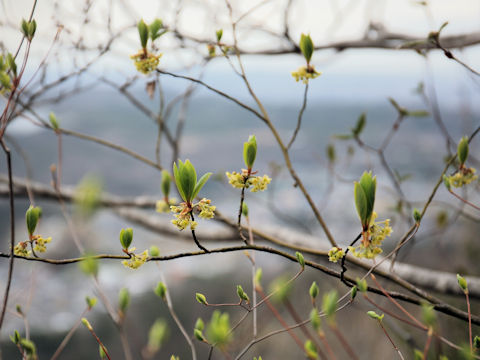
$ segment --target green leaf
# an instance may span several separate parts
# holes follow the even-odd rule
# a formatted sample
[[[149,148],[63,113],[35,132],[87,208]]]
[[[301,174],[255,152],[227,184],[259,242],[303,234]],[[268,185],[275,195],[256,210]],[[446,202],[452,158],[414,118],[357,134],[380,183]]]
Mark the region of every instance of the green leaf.
[[[80,269],[87,275],[90,275],[97,276],[99,267],[97,259],[96,259],[91,255],[87,254],[84,260],[82,260],[79,264]]]
[[[368,226],[367,218],[367,214],[368,210],[367,200],[364,189],[363,188],[358,182],[354,182],[354,194],[355,204],[358,215],[363,227]]]
[[[168,328],[167,322],[163,319],[157,319],[151,327],[149,331],[148,338],[148,348],[151,352],[156,353],[167,338],[169,333]]]
[[[36,228],[40,215],[41,211],[39,207],[36,207],[30,206],[26,212],[26,223],[29,235],[32,236]]]
[[[364,113],[362,113],[359,117],[356,124],[354,128],[352,128],[352,134],[356,136],[359,136],[363,130],[366,124],[366,114]]]
[[[334,316],[337,309],[338,294],[336,290],[333,290],[323,295],[322,311],[326,314],[326,316],[332,320]]]
[[[316,347],[312,341],[311,340],[307,340],[304,345],[304,348],[307,358],[311,360],[315,360],[318,359],[318,355]]]
[[[457,154],[460,164],[463,165],[466,161],[468,157],[469,149],[468,137],[464,136],[460,141],[457,148]]]
[[[204,305],[208,305],[205,295],[204,295],[200,293],[196,293],[195,297],[196,297],[197,302],[199,302],[199,303]]]
[[[137,26],[139,34],[141,45],[142,48],[146,48],[149,34],[149,29],[147,25],[144,21],[143,19],[141,20],[140,20]]]
[[[305,266],[305,261],[304,257],[300,252],[296,252],[295,255],[296,257],[298,262],[302,268],[303,270]]]
[[[321,320],[319,316],[318,312],[316,308],[315,308],[311,310],[310,315],[310,321],[313,328],[317,331],[320,329],[321,324]]]
[[[237,294],[241,300],[243,300],[247,302],[248,304],[250,301],[250,300],[248,296],[244,291],[241,285],[237,285]]]
[[[166,295],[167,289],[166,285],[162,282],[159,282],[154,290],[154,293],[159,297],[164,300]]]
[[[123,314],[124,313],[125,313],[130,303],[130,296],[129,292],[127,288],[122,288],[119,293],[119,308]]]
[[[175,183],[176,183],[177,189],[181,197],[184,201],[187,201],[181,185],[180,178],[180,173],[178,168],[175,162],[174,163],[173,168]],[[182,160],[179,160],[179,164],[184,164],[180,161]]]
[[[167,170],[163,170],[162,172],[161,187],[162,192],[164,196],[164,197],[168,198],[170,191],[171,177],[168,171]]]
[[[204,321],[200,318],[198,318],[195,324],[195,327],[194,328],[199,330],[202,331],[204,330]]]
[[[6,58],[6,62],[9,68],[10,68],[16,78],[17,72],[17,66],[15,62],[15,60],[12,54],[10,53],[8,53]]]
[[[310,35],[306,35],[302,33],[301,35],[299,47],[307,62],[307,64],[309,64],[314,50],[314,46],[311,38]]]
[[[250,135],[248,141],[244,143],[243,152],[243,154],[244,162],[248,170],[251,170],[255,161],[256,157],[257,149],[257,144],[255,135]]]
[[[419,223],[421,220],[421,216],[422,218],[420,211],[418,209],[414,208],[413,211],[413,217],[416,223]]]
[[[205,184],[208,180],[212,174],[211,172],[204,174],[199,180],[194,189],[194,192],[192,198],[193,199],[196,197],[201,189]]]
[[[202,331],[198,329],[194,329],[194,335],[196,339],[200,341],[204,341],[205,340],[203,335]]]
[[[319,290],[319,288],[315,281],[314,282],[313,281],[309,290],[310,297],[313,299],[314,299],[318,296]]]
[[[28,38],[29,32],[29,23],[24,19],[22,19],[21,26],[22,32],[24,36]]]
[[[359,291],[363,293],[366,293],[368,289],[367,281],[365,279],[361,279],[357,278],[356,281],[357,286]]]
[[[354,300],[357,294],[358,289],[357,286],[353,286],[351,290],[351,300]]]
[[[412,111],[408,111],[407,115],[411,117],[426,117],[430,116],[430,113],[428,111],[424,110],[414,110]]]
[[[163,35],[166,31],[161,31],[159,30],[163,29],[163,23],[161,19],[155,19],[149,26],[150,38],[151,36],[152,41],[153,41]]]
[[[468,285],[466,279],[458,274],[457,275],[457,279],[458,283],[462,290],[466,293],[468,292]]]
[[[220,29],[216,31],[216,36],[217,42],[220,42],[223,35],[223,29]]]
[[[190,202],[193,200],[194,196],[193,196],[197,182],[197,177],[195,169],[191,162],[187,159],[184,164],[180,164],[180,170],[179,168],[181,186],[185,195],[185,201]]]
[[[367,206],[366,215],[364,226],[368,226],[372,215],[374,206],[376,189],[376,177],[372,177],[372,172],[364,172],[359,182],[364,191],[366,198],[367,202]]]
[[[59,128],[59,124],[57,119],[54,113],[52,112],[50,112],[49,116],[49,120],[54,130],[58,130]]]
[[[129,228],[125,229],[121,229],[119,239],[120,237],[120,242],[123,248],[123,249],[128,250],[132,242],[133,238],[133,230],[132,228]]]

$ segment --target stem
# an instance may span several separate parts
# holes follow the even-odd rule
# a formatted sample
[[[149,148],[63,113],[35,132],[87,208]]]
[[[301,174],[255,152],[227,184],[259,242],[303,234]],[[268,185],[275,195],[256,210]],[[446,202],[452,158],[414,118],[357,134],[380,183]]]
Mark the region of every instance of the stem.
[[[345,282],[344,275],[347,270],[347,269],[345,265],[346,257],[349,251],[349,247],[354,245],[362,236],[363,232],[362,232],[352,241],[345,251],[344,255],[341,260],[341,264],[342,270],[340,275],[340,279],[344,284]],[[348,285],[350,284],[346,283],[347,286],[350,286]]]
[[[253,318],[253,338],[255,339],[257,336],[257,294],[255,290],[256,285],[255,283],[256,267],[255,256],[255,252],[252,252],[251,260],[252,260],[252,296]],[[248,215],[246,218],[248,229],[249,241],[250,245],[254,245],[253,235]]]
[[[298,115],[297,124],[291,139],[288,144],[287,146],[287,150],[289,150],[296,138],[301,126],[302,117],[307,105],[307,98],[309,82],[306,83],[303,99],[303,103]]]
[[[398,354],[401,359],[404,360],[404,358],[402,354],[391,338],[386,330],[383,325],[381,321],[378,321],[379,324],[385,334]]]
[[[466,204],[474,208],[475,209],[480,211],[480,207],[479,207],[475,205],[469,201],[465,199],[459,195],[455,193],[451,190],[449,190],[450,193],[458,199],[465,203]]]
[[[427,357],[431,342],[432,338],[433,330],[430,328],[428,331],[428,335],[426,343],[424,349],[423,356],[423,360],[427,360]]]
[[[465,293],[467,305],[468,318],[469,328],[469,338],[470,350],[472,354],[473,352],[472,333],[471,312],[469,297],[468,290],[466,290]]]
[[[99,345],[100,345],[108,359],[109,360],[111,360],[110,356],[107,350],[99,338],[94,331],[93,328],[90,328],[88,329],[95,339]]]
[[[336,324],[329,324],[330,327],[333,331],[343,346],[345,351],[347,352],[352,359],[358,360],[358,358],[351,347],[350,346],[347,341],[338,328]]]
[[[193,238],[195,243],[198,247],[200,249],[207,253],[209,253],[209,250],[208,250],[200,244],[196,236],[195,231],[194,229],[191,229],[192,235]],[[190,211],[190,213],[192,221],[195,221],[193,213],[193,211]]]
[[[0,329],[1,329],[5,315],[8,301],[11,284],[12,280],[14,260],[15,232],[15,228],[14,223],[15,223],[14,202],[12,170],[11,156],[10,149],[6,145],[3,139],[4,138],[0,138],[0,143],[6,155],[7,161],[9,196],[10,222],[10,243],[9,264],[6,287],[3,300],[3,304],[0,316]]]
[[[248,242],[245,236],[243,235],[241,223],[241,219],[243,211],[243,206],[245,195],[245,186],[244,186],[241,191],[240,205],[239,209],[237,226],[238,228],[239,234],[241,238],[245,243],[247,246],[248,244]],[[249,175],[247,175],[244,179],[245,185],[249,177]]]
[[[56,360],[68,343],[80,324],[81,324],[81,320],[86,314],[89,310],[89,307],[82,312],[82,313],[77,321],[67,334],[60,344],[50,360]]]

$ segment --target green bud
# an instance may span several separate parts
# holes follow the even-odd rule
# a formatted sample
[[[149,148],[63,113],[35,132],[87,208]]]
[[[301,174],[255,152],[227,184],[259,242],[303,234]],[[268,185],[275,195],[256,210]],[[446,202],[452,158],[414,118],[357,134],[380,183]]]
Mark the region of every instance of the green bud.
[[[149,29],[146,23],[142,20],[140,20],[137,26],[139,34],[141,45],[142,48],[146,48],[149,34]]]
[[[368,229],[372,215],[374,207],[376,188],[376,177],[372,177],[372,172],[364,172],[362,176],[359,181],[354,183],[354,193],[355,203],[358,215],[364,230]]]
[[[310,297],[313,299],[314,299],[318,296],[319,290],[319,288],[316,282],[314,281],[313,281],[309,290]]]
[[[269,284],[269,292],[273,294],[272,296],[272,300],[277,303],[282,303],[289,298],[292,292],[293,288],[292,283],[289,276],[285,274],[277,277]]]
[[[414,352],[414,360],[424,360],[423,351],[419,350],[420,349],[415,349]]]
[[[98,272],[98,261],[91,255],[86,255],[85,259],[80,262],[79,265],[80,269],[87,275],[90,275],[97,276]]]
[[[86,296],[85,301],[86,299],[87,306],[90,310],[91,309],[95,306],[97,302],[97,298],[96,297],[92,297]]]
[[[3,71],[0,71],[0,83],[5,89],[10,90],[11,88],[11,80],[7,73]]]
[[[354,128],[352,128],[352,134],[355,136],[359,136],[363,130],[366,124],[366,114],[364,113],[362,113],[359,117],[356,124]]]
[[[357,290],[358,290],[357,286],[353,286],[351,290],[351,300],[354,300],[357,294]]]
[[[392,98],[387,99],[389,100],[392,105],[397,111],[400,116],[407,116],[408,114],[408,110],[403,107],[402,107]]]
[[[421,305],[422,313],[422,321],[429,327],[434,327],[437,321],[436,315],[434,310],[434,306],[424,303]]]
[[[258,268],[256,271],[255,276],[255,286],[261,288],[261,281],[263,273],[262,268]]]
[[[153,41],[160,37],[161,36],[166,33],[166,30],[164,28],[163,23],[161,19],[156,19],[149,25],[149,29],[150,37],[152,40]]]
[[[311,38],[310,35],[306,35],[302,33],[301,36],[299,46],[301,51],[305,58],[307,62],[307,64],[309,64],[314,51],[314,46]]]
[[[29,24],[29,33],[28,38],[30,42],[33,38],[35,34],[37,26],[36,21],[33,19]]]
[[[91,325],[88,320],[84,317],[81,320],[82,324],[90,331],[93,331],[93,329]]]
[[[8,53],[6,58],[6,62],[9,68],[13,73],[16,78],[17,75],[17,66],[15,62],[15,60],[12,54],[10,53]]]
[[[475,336],[473,341],[473,345],[475,349],[480,349],[480,338],[479,336]]]
[[[152,245],[149,250],[149,253],[151,257],[156,257],[160,255],[160,251],[158,247],[154,245]]]
[[[250,301],[250,300],[248,296],[244,291],[241,285],[237,285],[237,294],[241,300],[243,300],[247,302],[248,304]]]
[[[422,215],[421,217],[421,215],[420,211],[418,209],[414,208],[413,211],[413,217],[415,221],[417,224],[420,223]]]
[[[328,159],[330,163],[334,163],[336,159],[336,154],[334,145],[330,144],[329,143],[326,150]]]
[[[230,342],[232,338],[232,334],[230,325],[229,314],[227,313],[222,313],[217,310],[213,312],[211,319],[206,328],[206,333],[208,341],[211,343],[218,344],[219,348],[223,348],[227,346]]]
[[[451,185],[449,177],[448,177],[445,175],[443,175],[443,182],[448,191],[451,191]]]
[[[163,170],[162,172],[161,187],[162,192],[164,196],[164,197],[168,198],[170,191],[171,177],[168,171],[167,170]]]
[[[194,335],[196,339],[197,337],[197,340],[201,341],[205,341],[205,339],[201,330],[197,329],[194,329]]]
[[[122,288],[119,293],[119,308],[122,313],[125,313],[129,305],[130,301],[130,296],[129,292],[127,288]]]
[[[28,22],[24,19],[22,19],[21,25],[21,29],[24,36],[28,38],[29,30]]]
[[[197,329],[201,331],[203,331],[205,326],[203,320],[200,318],[198,318],[195,324],[195,329]]]
[[[361,279],[357,278],[356,281],[357,286],[359,291],[363,293],[367,292],[368,288],[367,281],[365,279]]]
[[[157,319],[151,327],[149,331],[148,340],[148,347],[151,352],[156,353],[160,348],[162,344],[168,336],[168,326],[165,320],[161,319]]]
[[[16,311],[19,315],[23,315],[23,312],[21,307],[18,303],[16,306]]]
[[[154,290],[154,293],[159,297],[163,299],[165,299],[166,294],[167,290],[167,289],[166,285],[162,282],[159,282]]]
[[[28,232],[30,236],[32,236],[35,230],[39,220],[41,213],[41,209],[38,207],[34,207],[30,205],[26,212],[26,223]]]
[[[369,316],[373,319],[375,319],[379,321],[382,321],[383,317],[384,319],[384,314],[380,315],[379,315],[374,311],[368,311],[367,314]]]
[[[125,229],[121,229],[119,238],[120,240],[121,246],[122,244],[123,249],[128,250],[132,242],[133,238],[133,232],[132,228],[129,228]]]
[[[464,165],[467,159],[469,151],[469,144],[468,137],[464,136],[460,141],[457,148],[457,153],[458,159],[461,165]]]
[[[50,112],[49,117],[49,118],[50,123],[52,127],[56,132],[59,128],[59,124],[55,115],[53,112]]]
[[[311,324],[315,331],[319,331],[321,324],[321,320],[317,310],[315,308],[311,310],[310,315],[310,320]]]
[[[107,358],[106,353],[104,351],[102,346],[100,344],[99,346],[99,355],[102,360]]]
[[[249,171],[250,170],[251,170],[255,161],[256,157],[257,149],[257,144],[255,135],[250,135],[247,142],[244,143],[243,152],[243,157],[245,165]]]
[[[206,298],[203,294],[199,293],[196,293],[196,299],[198,303],[199,301],[199,303],[204,305],[208,305]]]
[[[16,330],[15,330],[13,335],[10,335],[10,337],[11,341],[15,344],[18,344],[20,341],[21,337],[18,331]]]
[[[185,202],[190,203],[198,194],[201,189],[205,184],[208,180],[212,173],[207,173],[202,176],[197,183],[197,176],[196,171],[194,167],[188,159],[184,162],[178,159],[178,166],[174,162],[173,170],[175,182],[180,195]]]
[[[333,320],[333,318],[337,309],[338,294],[336,290],[333,290],[323,295],[322,311],[326,314],[326,316],[329,318]]]
[[[457,279],[458,283],[462,290],[466,293],[468,293],[468,285],[466,279],[461,276],[458,273],[457,275]]]
[[[242,215],[246,217],[248,217],[249,210],[247,205],[246,202],[243,202],[242,205]]]
[[[28,358],[36,358],[36,348],[35,344],[31,341],[25,338],[21,338],[20,340],[20,344],[23,349],[25,350],[28,355],[30,355],[32,356]]]
[[[311,340],[307,340],[304,345],[304,347],[306,354],[307,358],[311,360],[318,359],[318,355],[317,350],[314,344]]]
[[[216,31],[216,36],[217,42],[220,42],[223,35],[223,29],[220,29]]]
[[[298,262],[302,268],[303,270],[305,266],[305,261],[304,257],[300,252],[296,252],[295,255]]]

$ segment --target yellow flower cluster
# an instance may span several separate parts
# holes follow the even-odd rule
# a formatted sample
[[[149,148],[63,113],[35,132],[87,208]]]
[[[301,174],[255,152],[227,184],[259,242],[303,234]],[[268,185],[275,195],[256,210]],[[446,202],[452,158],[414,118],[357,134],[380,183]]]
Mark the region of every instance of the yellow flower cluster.
[[[478,179],[478,175],[475,175],[476,171],[477,170],[473,168],[469,168],[463,167],[460,169],[454,174],[448,177],[449,183],[453,186],[457,188],[459,188],[472,182]]]
[[[42,253],[46,251],[46,244],[50,243],[52,239],[51,237],[45,238],[44,238],[40,235],[34,235],[32,238],[33,244],[35,244],[34,251]]]
[[[337,247],[333,247],[328,253],[329,259],[330,262],[336,263],[343,258],[345,254],[343,249]]]
[[[134,63],[138,71],[144,74],[148,74],[156,69],[159,63],[160,57],[161,59],[162,54],[155,55],[155,54],[149,52],[145,53],[144,50],[140,50],[139,52],[130,56]]]
[[[301,80],[302,80],[304,84],[308,83],[309,79],[314,79],[322,74],[320,73],[322,72],[317,72],[313,66],[309,65],[308,67],[304,66],[300,67],[297,71],[292,72],[291,74],[295,79],[297,82]]]
[[[376,212],[373,212],[372,218],[368,232],[370,236],[367,243],[362,242],[361,244],[356,247],[350,246],[349,249],[352,254],[356,257],[362,258],[371,259],[375,258],[378,254],[382,253],[382,249],[380,247],[385,238],[391,235],[392,231],[393,231],[390,225],[390,220],[386,219],[385,221],[379,222],[373,222],[377,216]]]
[[[156,206],[156,212],[163,213],[168,213],[170,212],[170,208],[171,206],[176,204],[177,203],[177,199],[173,198],[169,198],[171,199],[168,199],[168,204],[166,200],[161,200],[157,201]]]
[[[133,269],[137,269],[144,264],[145,264],[148,258],[149,254],[148,255],[148,250],[145,250],[145,251],[138,255],[133,253],[130,253],[131,257],[130,259],[122,261],[122,263],[125,267]],[[134,248],[128,251],[133,251],[136,249]]]
[[[175,213],[174,217],[177,219],[171,220],[172,224],[176,226],[179,230],[183,230],[190,226],[191,230],[195,230],[196,227],[198,223],[196,221],[192,221],[190,213],[192,210],[187,208],[187,207],[186,203],[181,203],[180,206],[171,206],[170,208],[173,213]]]
[[[248,188],[252,185],[251,192],[263,191],[267,189],[267,185],[273,180],[267,175],[261,176],[252,176],[247,178],[247,176],[233,171],[232,173],[226,172],[226,175],[229,180],[229,183],[235,188]]]
[[[210,199],[203,198],[203,199],[198,202],[198,203],[194,205],[194,207],[196,206],[200,211],[199,215],[201,218],[210,219],[214,217],[214,212],[216,208],[216,206],[214,206],[210,205],[211,201]]]
[[[31,252],[27,250],[28,242],[19,242],[14,248],[14,254],[18,256],[21,256],[25,257],[29,256]]]

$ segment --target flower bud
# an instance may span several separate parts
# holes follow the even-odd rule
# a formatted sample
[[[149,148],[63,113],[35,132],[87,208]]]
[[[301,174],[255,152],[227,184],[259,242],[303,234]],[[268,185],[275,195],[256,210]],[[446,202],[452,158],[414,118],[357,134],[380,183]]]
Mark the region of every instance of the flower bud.
[[[166,285],[162,282],[159,282],[157,286],[154,290],[155,294],[159,297],[163,299],[165,299],[166,294],[167,290],[167,289]]]
[[[457,275],[457,279],[458,283],[462,290],[466,293],[468,293],[468,285],[466,279],[458,274]]]
[[[196,293],[196,299],[198,303],[199,301],[199,303],[204,305],[208,305],[206,298],[203,294],[199,293]]]

